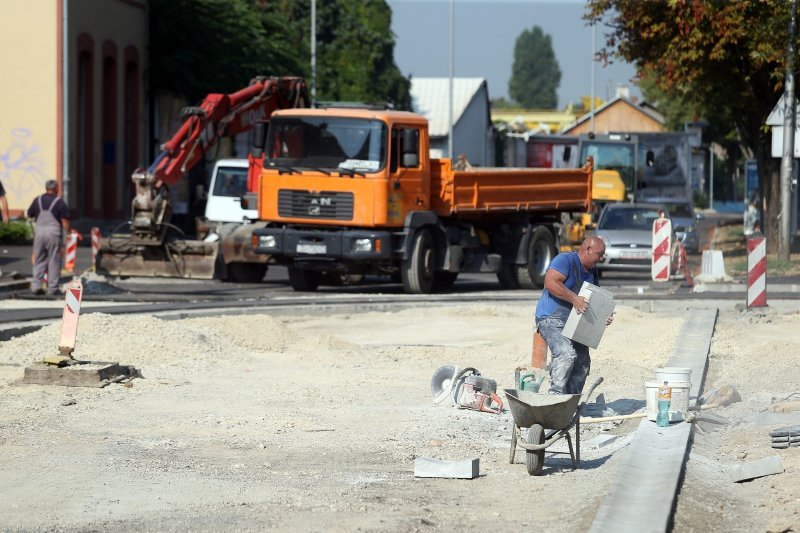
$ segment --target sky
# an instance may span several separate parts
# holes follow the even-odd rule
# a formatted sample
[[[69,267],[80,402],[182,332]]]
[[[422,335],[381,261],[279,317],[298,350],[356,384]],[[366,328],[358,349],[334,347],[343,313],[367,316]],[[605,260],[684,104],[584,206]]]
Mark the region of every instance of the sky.
[[[490,98],[508,97],[508,84],[511,74],[516,40],[523,31],[538,26],[551,37],[555,55],[562,73],[558,94],[558,108],[564,108],[570,102],[579,102],[581,97],[591,95],[592,47],[592,31],[582,18],[585,3],[577,0],[454,0],[454,77],[482,77],[487,79]],[[447,77],[449,73],[449,0],[386,0],[392,11],[392,30],[395,35],[395,61],[402,73],[414,77]],[[615,97],[617,85],[629,85],[631,96],[641,99],[641,93],[630,81],[636,73],[632,65],[618,61],[605,67],[599,62],[595,67],[595,95],[605,100]],[[598,26],[596,34],[597,50],[605,42],[603,28]]]

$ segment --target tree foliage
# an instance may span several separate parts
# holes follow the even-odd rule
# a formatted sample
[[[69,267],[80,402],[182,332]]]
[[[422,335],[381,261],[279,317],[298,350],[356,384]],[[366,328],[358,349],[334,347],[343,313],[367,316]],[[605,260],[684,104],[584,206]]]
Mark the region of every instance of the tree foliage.
[[[665,97],[678,99],[688,105],[697,116],[714,125],[720,135],[732,129],[744,149],[754,155],[758,162],[762,196],[766,203],[765,218],[767,232],[778,236],[779,190],[778,161],[770,157],[771,136],[764,122],[783,92],[790,3],[783,0],[740,0],[736,2],[641,2],[637,0],[588,0],[586,17],[589,21],[607,24],[606,46],[601,53],[607,60],[617,56],[636,64],[641,77],[652,80]],[[777,239],[770,239],[770,247],[777,245]]]
[[[517,39],[515,44],[512,74],[509,84],[509,95],[523,106],[529,108],[549,109],[556,108],[558,103],[557,92],[561,78],[561,71],[554,54],[551,36],[544,33],[538,25],[529,30],[524,30]]]
[[[255,75],[272,75],[276,76],[296,74],[300,71],[303,58],[302,51],[290,46],[289,40],[284,33],[286,25],[278,13],[270,13],[251,0],[150,0],[150,78],[153,89],[169,92],[195,103],[209,93],[229,93],[245,87]]]
[[[211,92],[231,92],[242,88],[256,75],[298,75],[306,77],[310,85],[310,0],[150,0],[151,43],[150,62],[153,87],[196,101]],[[333,0],[317,3],[316,23],[317,35],[317,100],[387,101],[402,109],[410,109],[410,80],[402,75],[394,62],[394,37],[391,31],[391,10],[384,0]]]

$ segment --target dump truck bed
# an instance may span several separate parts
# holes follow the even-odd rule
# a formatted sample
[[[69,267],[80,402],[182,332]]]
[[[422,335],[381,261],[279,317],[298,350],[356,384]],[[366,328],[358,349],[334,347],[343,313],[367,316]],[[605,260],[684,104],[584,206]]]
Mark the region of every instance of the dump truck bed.
[[[553,212],[588,211],[591,206],[592,176],[592,162],[581,168],[572,169],[490,168],[475,168],[468,170],[453,170],[449,159],[431,159],[431,208],[441,216],[486,212],[503,213],[525,211],[544,213]]]

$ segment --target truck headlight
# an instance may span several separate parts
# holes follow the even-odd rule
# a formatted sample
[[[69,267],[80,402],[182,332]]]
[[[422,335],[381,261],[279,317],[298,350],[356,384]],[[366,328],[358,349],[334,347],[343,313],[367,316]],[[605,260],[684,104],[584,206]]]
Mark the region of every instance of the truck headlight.
[[[358,238],[360,239],[355,239],[354,244],[354,251],[359,252],[371,252],[373,248],[372,239],[368,238]]]
[[[275,236],[271,235],[267,235],[263,236],[259,236],[259,247],[264,248],[275,248],[277,243]]]

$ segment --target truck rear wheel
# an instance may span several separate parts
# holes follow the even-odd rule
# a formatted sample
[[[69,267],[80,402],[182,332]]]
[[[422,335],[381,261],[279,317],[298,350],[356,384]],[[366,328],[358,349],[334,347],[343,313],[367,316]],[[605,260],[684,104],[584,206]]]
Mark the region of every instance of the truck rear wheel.
[[[226,265],[226,280],[231,282],[248,283],[257,283],[262,281],[267,271],[267,265],[258,263],[230,263]]]
[[[290,267],[288,270],[290,284],[295,291],[304,292],[311,292],[316,291],[320,283],[321,273],[314,271],[305,270],[294,267]]]
[[[458,272],[442,271],[437,271],[434,275],[434,288],[437,290],[442,290],[450,288],[454,284],[457,279],[459,274]]]
[[[421,229],[415,235],[413,239],[411,256],[403,262],[402,279],[405,292],[413,294],[428,294],[432,292],[434,285],[435,263],[435,251],[433,245],[433,239],[429,230]]]
[[[517,278],[516,267],[512,264],[503,262],[500,269],[497,273],[497,277],[503,290],[515,290],[520,288],[519,282]]]
[[[546,271],[557,252],[553,236],[547,228],[541,226],[536,228],[530,238],[526,252],[526,257],[527,261],[525,265],[517,267],[517,277],[521,288],[526,289],[539,289],[543,288]]]

